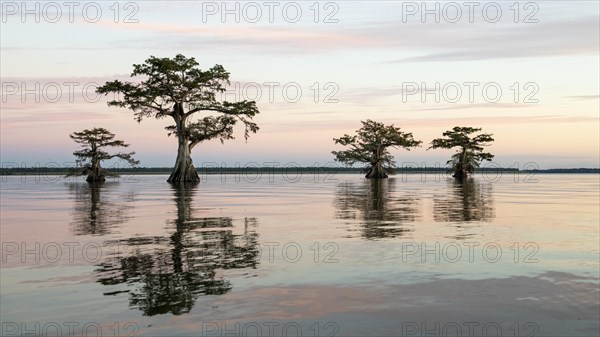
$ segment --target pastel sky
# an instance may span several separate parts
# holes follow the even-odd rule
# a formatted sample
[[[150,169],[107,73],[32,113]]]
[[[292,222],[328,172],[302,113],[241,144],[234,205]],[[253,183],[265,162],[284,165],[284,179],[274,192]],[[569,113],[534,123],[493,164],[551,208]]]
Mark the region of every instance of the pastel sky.
[[[273,162],[324,165],[333,161],[332,150],[339,149],[331,139],[358,129],[361,120],[372,119],[399,126],[424,142],[425,146],[410,151],[392,150],[398,165],[408,161],[428,164],[444,163],[452,151],[426,150],[428,142],[454,126],[476,126],[494,134],[495,142],[490,148],[498,165],[508,167],[523,166],[531,162],[542,168],[571,167],[600,167],[600,59],[600,9],[598,1],[479,2],[472,8],[465,2],[425,2],[410,2],[380,1],[214,2],[186,1],[77,2],[74,8],[63,3],[2,1],[0,56],[2,91],[0,148],[3,166],[17,163],[27,165],[71,162],[76,145],[67,137],[71,132],[94,127],[105,127],[130,144],[142,166],[172,166],[176,153],[176,140],[163,129],[170,121],[149,119],[136,123],[130,110],[107,107],[105,98],[96,98],[94,86],[116,78],[128,79],[134,63],[141,63],[150,56],[172,57],[179,53],[196,58],[203,69],[221,63],[231,74],[232,83],[226,99],[255,98],[261,113],[255,118],[261,129],[245,143],[242,129],[236,131],[237,139],[221,144],[217,141],[198,145],[192,154],[197,167],[213,162],[229,165]]]

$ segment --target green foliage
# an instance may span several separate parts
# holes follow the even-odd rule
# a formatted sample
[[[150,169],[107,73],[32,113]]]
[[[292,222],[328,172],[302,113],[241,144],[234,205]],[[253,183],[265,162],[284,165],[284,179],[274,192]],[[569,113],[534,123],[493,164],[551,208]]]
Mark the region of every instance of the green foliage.
[[[402,132],[399,128],[392,125],[387,126],[381,123],[371,120],[361,121],[362,125],[361,129],[356,130],[356,135],[350,135],[346,134],[342,137],[333,139],[335,143],[349,147],[349,149],[341,151],[331,151],[335,156],[336,161],[351,165],[358,163],[367,163],[366,171],[379,164],[380,164],[389,172],[393,171],[394,164],[393,157],[389,152],[388,148],[404,148],[410,151],[410,148],[420,146],[421,141],[414,140],[412,133],[408,133]]]
[[[147,117],[163,118],[169,116],[174,119],[175,124],[166,128],[169,133],[179,136],[189,141],[190,148],[202,141],[218,138],[222,141],[233,138],[233,126],[238,122],[242,122],[245,127],[245,138],[248,139],[250,133],[256,133],[259,128],[251,119],[259,112],[254,101],[229,102],[217,100],[217,95],[226,91],[225,87],[229,82],[229,73],[220,65],[216,65],[209,69],[204,71],[198,68],[199,63],[193,58],[188,58],[178,53],[174,58],[159,58],[152,56],[142,64],[135,64],[131,77],[142,76],[143,80],[137,83],[116,81],[108,82],[96,90],[99,94],[119,93],[122,97],[108,102],[109,106],[125,107],[132,110],[138,122]],[[215,117],[210,116],[191,123],[187,122],[188,117],[200,111],[217,113],[222,115]]]
[[[140,163],[132,157],[136,152],[125,153],[121,152],[112,154],[103,149],[110,147],[127,147],[130,145],[121,140],[114,140],[115,135],[104,128],[94,128],[90,130],[88,129],[78,132],[73,132],[69,137],[79,144],[82,148],[72,153],[76,157],[77,167],[83,167],[83,170],[77,169],[70,171],[67,176],[75,175],[98,174],[103,176],[107,173],[100,170],[100,161],[107,160],[114,158],[118,158],[127,162],[132,165],[136,165]]]
[[[461,127],[456,126],[452,130],[443,132],[444,138],[438,138],[433,140],[429,149],[438,149],[436,148],[450,149],[456,147],[460,148],[451,158],[447,163],[451,165],[454,176],[461,179],[474,172],[483,160],[491,161],[494,156],[491,153],[483,152],[485,146],[489,146],[494,140],[491,134],[483,133],[473,136],[471,135],[481,131],[481,128]]]

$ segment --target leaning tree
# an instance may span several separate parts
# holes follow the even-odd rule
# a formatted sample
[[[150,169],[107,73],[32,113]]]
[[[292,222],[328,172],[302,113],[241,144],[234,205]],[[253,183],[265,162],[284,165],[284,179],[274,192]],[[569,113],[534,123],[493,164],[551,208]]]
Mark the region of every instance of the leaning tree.
[[[433,140],[429,149],[434,149],[439,148],[450,149],[456,147],[460,149],[448,160],[447,164],[451,165],[453,173],[453,177],[459,180],[463,180],[470,174],[474,173],[475,169],[479,166],[482,160],[491,161],[494,156],[491,153],[483,152],[484,146],[489,146],[494,140],[491,134],[483,133],[476,135],[472,135],[482,130],[481,128],[461,127],[456,126],[452,130],[443,132],[444,138],[438,138]]]
[[[159,58],[152,56],[142,64],[135,64],[131,77],[142,76],[141,82],[122,82],[118,80],[107,82],[96,90],[101,94],[117,93],[121,96],[108,102],[109,106],[125,107],[132,110],[138,123],[145,117],[163,118],[168,117],[173,119],[174,124],[166,127],[169,135],[174,134],[178,140],[178,149],[176,162],[168,182],[196,182],[200,180],[192,161],[191,152],[196,145],[204,141],[218,138],[223,144],[224,140],[233,139],[233,127],[238,121],[245,125],[245,139],[247,140],[251,132],[256,133],[259,127],[250,120],[259,112],[254,101],[231,102],[218,100],[217,95],[226,91],[225,86],[229,84],[229,73],[219,64],[207,70],[201,70],[198,63],[193,57],[189,58],[179,54],[172,58]],[[192,115],[204,111],[207,115],[196,121],[190,121]]]
[[[101,161],[117,158],[127,161],[130,165],[136,165],[140,162],[133,158],[134,152],[124,153],[120,152],[111,154],[104,149],[108,147],[127,147],[130,145],[121,140],[114,139],[115,135],[106,129],[102,128],[94,128],[90,130],[88,129],[78,132],[73,132],[70,136],[76,143],[80,144],[82,148],[72,153],[76,158],[77,168],[71,171],[67,176],[80,175],[87,175],[87,182],[105,182],[107,173],[101,167]]]
[[[350,165],[357,163],[366,163],[365,171],[367,172],[366,178],[387,178],[387,173],[393,173],[394,164],[393,157],[387,148],[404,148],[410,151],[410,148],[419,146],[422,142],[413,139],[412,133],[406,133],[399,130],[401,129],[392,125],[387,126],[381,123],[370,120],[360,121],[363,125],[360,129],[356,130],[356,135],[351,136],[347,134],[340,138],[334,138],[335,143],[350,147],[349,149],[341,151],[331,151],[335,156],[335,160]]]

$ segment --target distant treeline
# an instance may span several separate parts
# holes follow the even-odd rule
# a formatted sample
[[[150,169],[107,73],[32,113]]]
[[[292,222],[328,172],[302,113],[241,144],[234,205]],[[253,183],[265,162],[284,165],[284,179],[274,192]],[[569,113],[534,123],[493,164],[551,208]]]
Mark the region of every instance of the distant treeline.
[[[365,170],[361,168],[349,167],[323,166],[319,167],[249,167],[204,167],[197,170],[201,174],[225,174],[248,173],[276,173],[280,172],[295,173],[361,173]],[[477,172],[513,172],[536,173],[579,174],[600,173],[600,168],[574,168],[552,169],[526,170],[520,170],[513,168],[481,167]],[[0,175],[27,175],[48,174],[65,175],[73,168],[65,167],[11,167],[9,168],[0,168]],[[144,174],[170,174],[172,167],[137,167],[135,168],[107,168],[106,171],[111,173]],[[402,167],[394,169],[397,174],[406,173],[432,173],[447,172],[449,168],[441,167]]]

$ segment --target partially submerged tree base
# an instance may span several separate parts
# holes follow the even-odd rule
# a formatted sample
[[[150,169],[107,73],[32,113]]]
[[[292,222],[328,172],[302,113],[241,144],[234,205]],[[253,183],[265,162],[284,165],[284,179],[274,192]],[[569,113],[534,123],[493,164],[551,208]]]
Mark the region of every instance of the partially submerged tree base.
[[[103,183],[107,180],[106,179],[105,171],[101,168],[100,169],[99,164],[95,171],[92,167],[86,166],[83,169],[79,174],[82,175],[87,175],[86,180],[87,182],[91,184],[99,183]]]
[[[174,169],[168,178],[167,182],[172,183],[196,183],[200,181],[200,178],[190,158],[187,159],[189,160],[181,161],[178,159]]]
[[[104,175],[102,175],[96,176],[91,174],[87,176],[86,181],[89,183],[102,183],[106,181],[106,179]]]
[[[451,176],[457,181],[460,182],[465,181],[467,180],[469,176],[466,172],[462,171],[460,171],[455,173]]]
[[[373,164],[368,170],[366,176],[365,174],[365,178],[372,179],[383,179],[388,178],[388,175],[387,175],[385,170],[380,163],[376,164]]]

